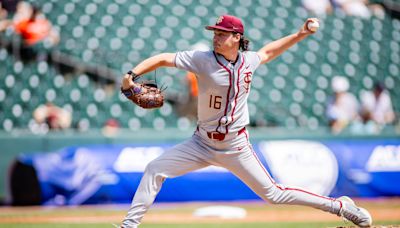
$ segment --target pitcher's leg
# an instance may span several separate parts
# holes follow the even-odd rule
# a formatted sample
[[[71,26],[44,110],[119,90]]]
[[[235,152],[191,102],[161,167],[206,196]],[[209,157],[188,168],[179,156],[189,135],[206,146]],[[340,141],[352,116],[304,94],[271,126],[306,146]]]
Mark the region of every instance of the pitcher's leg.
[[[122,224],[122,228],[128,228],[137,227],[140,223],[142,218],[154,201],[155,198],[161,189],[162,185],[166,178],[179,176],[194,170],[200,169],[209,165],[202,156],[202,152],[197,151],[201,149],[191,139],[183,143],[176,146],[148,164],[134,197],[130,208]]]
[[[220,163],[238,177],[258,195],[263,199],[274,204],[282,204],[301,205],[308,206],[323,210],[334,214],[338,214],[341,207],[341,203],[331,198],[315,194],[302,189],[287,187],[277,184],[272,178],[264,167],[250,146],[244,151],[222,157]]]

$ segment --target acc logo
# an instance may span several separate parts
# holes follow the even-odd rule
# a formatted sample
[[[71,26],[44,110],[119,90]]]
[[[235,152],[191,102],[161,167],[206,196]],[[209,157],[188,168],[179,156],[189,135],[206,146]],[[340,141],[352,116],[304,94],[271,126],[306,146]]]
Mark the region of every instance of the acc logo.
[[[259,148],[266,160],[272,174],[277,181],[279,183],[290,186],[296,186],[310,190],[318,194],[329,195],[334,187],[338,177],[338,163],[332,151],[324,145],[318,142],[313,141],[293,140],[284,140],[280,141],[273,141],[263,142],[259,144]]]
[[[250,88],[250,84],[252,79],[252,72],[245,72],[244,75],[245,75],[244,78],[244,83],[245,83],[244,87],[246,91],[246,93],[248,93]]]
[[[224,17],[222,16],[221,16],[217,19],[216,24],[219,24],[223,21]]]
[[[162,154],[165,150],[161,147],[125,147],[120,153],[118,157],[113,166],[117,172],[143,172],[147,164]]]
[[[371,172],[396,172],[400,171],[400,146],[394,145],[382,145],[375,147],[367,163],[366,164],[366,169]]]

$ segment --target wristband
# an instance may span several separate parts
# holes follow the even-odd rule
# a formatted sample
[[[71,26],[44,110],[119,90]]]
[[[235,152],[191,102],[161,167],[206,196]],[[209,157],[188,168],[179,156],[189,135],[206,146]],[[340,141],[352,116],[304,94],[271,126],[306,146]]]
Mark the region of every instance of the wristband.
[[[139,75],[135,74],[132,70],[130,70],[125,74],[127,74],[132,76],[132,80],[135,81],[137,77],[138,79]]]

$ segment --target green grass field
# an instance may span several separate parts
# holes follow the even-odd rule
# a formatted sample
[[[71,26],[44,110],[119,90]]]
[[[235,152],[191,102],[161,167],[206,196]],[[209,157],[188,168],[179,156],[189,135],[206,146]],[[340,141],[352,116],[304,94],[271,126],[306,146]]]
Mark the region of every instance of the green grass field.
[[[221,203],[194,203],[172,204],[157,204],[149,210],[144,219],[141,228],[250,228],[259,228],[263,227],[280,228],[308,228],[331,227],[355,227],[350,223],[346,223],[336,216],[307,207],[278,205],[268,205],[261,203],[225,203],[229,205],[241,207],[247,210],[247,216],[242,219],[227,219],[204,217],[196,217],[192,214],[197,208]],[[113,223],[116,224],[120,223],[125,215],[129,205],[102,205],[98,206],[66,207],[0,207],[0,227],[14,228],[65,228],[69,227],[80,228],[113,228]],[[359,201],[360,205],[368,209],[374,218],[373,227],[400,227],[400,199],[396,198],[391,199]]]
[[[224,224],[144,224],[139,227],[146,228],[210,228],[270,228],[314,228],[329,227],[352,226],[349,224],[335,222],[325,223],[312,223],[308,222],[300,223],[280,222],[278,223],[246,223]],[[15,228],[70,228],[68,227],[75,228],[107,228],[115,227],[111,224],[100,223],[98,224],[0,224],[0,227]],[[397,221],[380,221],[373,225],[377,226],[381,225],[387,227],[400,227],[400,219]]]

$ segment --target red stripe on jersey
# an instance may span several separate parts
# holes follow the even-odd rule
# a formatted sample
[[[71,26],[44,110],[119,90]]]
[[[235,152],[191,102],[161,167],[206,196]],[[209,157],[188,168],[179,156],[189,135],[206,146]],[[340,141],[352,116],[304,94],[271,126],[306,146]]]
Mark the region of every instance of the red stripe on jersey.
[[[235,96],[235,102],[232,112],[231,116],[232,118],[232,123],[234,119],[234,115],[235,109],[237,105],[237,101],[238,95],[240,91],[240,85],[239,87],[240,77],[240,71],[244,64],[244,58],[242,54],[242,62],[238,70],[237,77],[237,92]]]
[[[231,82],[232,75],[231,71],[219,61],[217,57],[215,52],[213,52],[215,58],[218,64],[224,68],[229,74],[229,87],[227,93],[226,105],[225,107],[224,114],[219,120],[218,127],[217,125],[216,131],[219,132],[218,130],[221,125],[221,119],[225,116],[226,116],[229,103],[229,98],[230,92],[232,85],[232,80]],[[227,131],[225,134],[226,134],[229,132]]]

